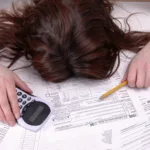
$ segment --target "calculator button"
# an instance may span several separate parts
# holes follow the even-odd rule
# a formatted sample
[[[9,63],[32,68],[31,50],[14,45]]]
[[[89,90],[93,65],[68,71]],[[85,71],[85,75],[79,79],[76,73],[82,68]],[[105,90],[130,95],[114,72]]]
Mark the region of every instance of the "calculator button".
[[[20,97],[18,100],[18,102],[22,102],[23,101]]]
[[[17,95],[20,96],[23,94],[20,92],[18,92]]]
[[[22,105],[18,106],[21,108],[19,109],[22,109]]]
[[[23,93],[22,98],[26,98],[27,96],[28,95],[24,94]]]
[[[31,97],[28,97],[27,100],[30,101],[31,99]]]
[[[25,105],[26,103],[26,101],[23,101],[22,104]]]

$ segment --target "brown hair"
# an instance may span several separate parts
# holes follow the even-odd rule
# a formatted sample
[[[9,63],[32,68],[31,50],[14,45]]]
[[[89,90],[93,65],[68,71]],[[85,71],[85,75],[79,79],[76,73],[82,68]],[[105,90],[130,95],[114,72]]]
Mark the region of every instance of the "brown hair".
[[[22,56],[26,56],[26,58],[31,60],[32,64],[38,71],[45,80],[56,82],[62,81],[72,76],[82,76],[90,78],[103,79],[111,76],[115,72],[119,65],[119,61],[116,69],[113,70],[116,59],[119,59],[119,54],[122,49],[127,49],[136,52],[150,40],[150,34],[148,33],[126,31],[126,32],[121,29],[114,23],[114,18],[110,15],[113,8],[113,4],[106,0],[31,0],[31,2],[22,6],[16,8],[13,4],[13,12],[9,12],[5,10],[1,10],[0,15],[0,48],[4,50],[1,53],[1,57],[6,57],[13,60],[12,61],[11,65]],[[8,49],[4,49],[9,47],[9,55],[4,54],[4,52],[8,53]]]

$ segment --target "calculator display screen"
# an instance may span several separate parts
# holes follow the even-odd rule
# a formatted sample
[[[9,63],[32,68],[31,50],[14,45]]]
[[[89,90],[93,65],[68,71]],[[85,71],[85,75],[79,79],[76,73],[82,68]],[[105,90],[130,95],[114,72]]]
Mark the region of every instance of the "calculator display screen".
[[[34,122],[43,110],[44,108],[44,106],[39,106],[32,115],[29,119],[30,122]]]
[[[23,113],[23,117],[22,117],[23,119],[27,124],[36,126],[42,124],[44,121],[48,116],[51,112],[51,111],[50,107],[46,104],[42,102],[36,101],[31,103],[29,103],[31,104],[24,107],[26,107],[26,111]]]

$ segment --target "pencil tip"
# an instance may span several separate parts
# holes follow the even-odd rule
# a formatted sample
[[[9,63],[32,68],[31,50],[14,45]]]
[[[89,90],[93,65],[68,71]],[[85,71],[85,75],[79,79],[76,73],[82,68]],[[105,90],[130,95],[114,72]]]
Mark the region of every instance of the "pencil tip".
[[[101,95],[100,100],[103,100],[105,98],[102,96]]]

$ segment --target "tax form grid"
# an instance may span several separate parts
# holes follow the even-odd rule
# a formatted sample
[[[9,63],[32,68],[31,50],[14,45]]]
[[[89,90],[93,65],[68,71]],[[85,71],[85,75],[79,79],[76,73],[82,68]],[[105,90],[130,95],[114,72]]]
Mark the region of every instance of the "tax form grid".
[[[116,73],[113,77],[112,81],[108,80],[101,82],[103,81],[96,81],[85,79],[71,79],[64,83],[56,84],[48,86],[48,94],[46,95],[51,102],[52,102],[55,107],[54,120],[54,125],[56,130],[63,130],[77,127],[86,125],[91,126],[101,124],[118,120],[136,117],[138,115],[130,97],[128,93],[126,88],[124,88],[112,95],[108,98],[100,102],[99,97],[101,93],[99,92],[107,91],[111,87],[118,84],[118,83],[121,79],[119,73]]]

